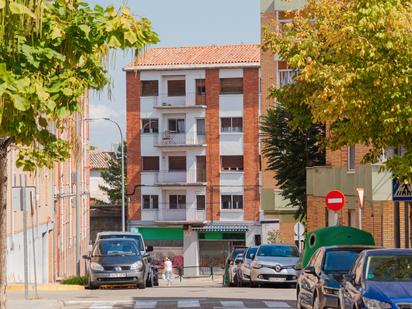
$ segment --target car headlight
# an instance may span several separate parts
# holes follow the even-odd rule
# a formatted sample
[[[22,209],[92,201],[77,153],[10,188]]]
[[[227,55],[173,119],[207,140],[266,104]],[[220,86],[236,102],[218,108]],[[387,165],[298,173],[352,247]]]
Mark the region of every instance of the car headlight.
[[[381,301],[365,297],[363,297],[363,299],[365,306],[369,309],[389,309],[393,307],[388,303]]]
[[[141,270],[143,266],[143,265],[142,261],[138,261],[134,263],[133,263],[130,268],[132,270]]]
[[[91,262],[90,264],[90,268],[95,271],[102,271],[104,270],[103,266],[98,263],[94,262]]]
[[[253,268],[258,269],[262,268],[263,266],[263,265],[257,262],[254,262],[251,264]]]
[[[339,289],[327,287],[322,287],[322,290],[324,294],[333,295],[337,295],[335,296],[339,295]]]

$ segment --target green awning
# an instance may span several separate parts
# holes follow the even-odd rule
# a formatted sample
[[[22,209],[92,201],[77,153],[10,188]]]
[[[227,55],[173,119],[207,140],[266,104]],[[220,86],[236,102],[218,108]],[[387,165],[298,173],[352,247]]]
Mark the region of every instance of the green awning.
[[[248,226],[246,225],[207,225],[209,226],[199,227],[193,227],[192,230],[195,231],[204,233],[211,232],[218,232],[222,233],[227,232],[229,233],[234,232],[247,232],[248,230]]]

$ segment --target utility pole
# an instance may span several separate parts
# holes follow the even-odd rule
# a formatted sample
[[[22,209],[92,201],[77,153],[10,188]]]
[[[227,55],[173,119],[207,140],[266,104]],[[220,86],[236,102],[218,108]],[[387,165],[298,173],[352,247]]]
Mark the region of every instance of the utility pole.
[[[24,291],[25,299],[28,299],[29,295],[28,294],[28,283],[29,279],[28,277],[29,273],[28,268],[28,247],[27,226],[27,207],[26,186],[26,182],[25,175],[22,177],[20,174],[21,195],[21,199],[23,214],[23,243],[24,265]],[[24,179],[24,184],[23,181],[23,177]]]

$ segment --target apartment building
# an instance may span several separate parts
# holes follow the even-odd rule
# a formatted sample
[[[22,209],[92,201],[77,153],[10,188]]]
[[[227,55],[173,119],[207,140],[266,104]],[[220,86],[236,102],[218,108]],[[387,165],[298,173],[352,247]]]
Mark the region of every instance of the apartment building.
[[[222,264],[229,250],[235,245],[253,245],[260,239],[261,229],[259,219],[260,187],[259,140],[258,124],[260,111],[259,80],[260,51],[258,45],[229,45],[225,46],[206,46],[171,48],[154,48],[149,50],[126,67],[127,105],[127,163],[129,204],[128,209],[128,229],[142,232],[146,242],[153,244],[159,255],[183,256],[186,273],[198,274],[198,267]]]
[[[88,157],[89,141],[88,123],[81,120],[81,116],[77,115],[78,119],[74,117],[66,120],[66,130],[58,134],[73,145],[70,158],[64,162],[56,163],[52,169],[42,168],[30,173],[25,172],[20,169],[16,168],[17,150],[13,149],[8,155],[7,230],[7,281],[13,283],[24,282],[24,216],[21,207],[21,187],[27,187],[26,196],[27,254],[29,282],[34,282],[34,275],[36,271],[38,283],[46,283],[74,275],[77,271],[76,248],[76,171],[78,167],[79,174],[80,218],[79,225],[80,229],[79,233],[81,244],[81,254],[86,254],[88,250],[89,238],[89,161]],[[88,113],[88,97],[84,96],[82,100],[82,109],[86,116]],[[80,265],[81,273],[85,272],[85,264],[81,260]]]
[[[279,228],[281,241],[288,243],[294,243],[296,239],[294,232],[293,227],[296,222],[295,215],[297,209],[288,205],[289,201],[284,199],[281,195],[281,191],[274,178],[274,172],[267,170],[267,163],[264,157],[262,163],[262,192],[261,205],[265,222],[270,223]],[[268,97],[271,86],[281,87],[286,84],[293,82],[292,78],[295,73],[292,69],[288,67],[287,62],[281,59],[270,51],[261,50],[261,114],[264,115],[269,108],[274,106],[275,103],[273,99]],[[293,11],[301,8],[305,5],[306,1],[302,0],[292,0],[288,1],[280,0],[260,0],[260,18],[262,27],[269,27],[275,31],[282,31],[282,25],[291,21],[293,17]]]

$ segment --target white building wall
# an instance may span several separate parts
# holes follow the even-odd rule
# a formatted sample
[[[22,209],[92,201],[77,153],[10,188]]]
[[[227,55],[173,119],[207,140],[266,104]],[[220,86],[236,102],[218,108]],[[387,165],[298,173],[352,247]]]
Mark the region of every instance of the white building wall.
[[[90,173],[90,197],[106,203],[109,203],[109,198],[107,194],[102,190],[98,187],[103,185],[105,186],[107,185],[101,175],[101,170],[91,170]]]

